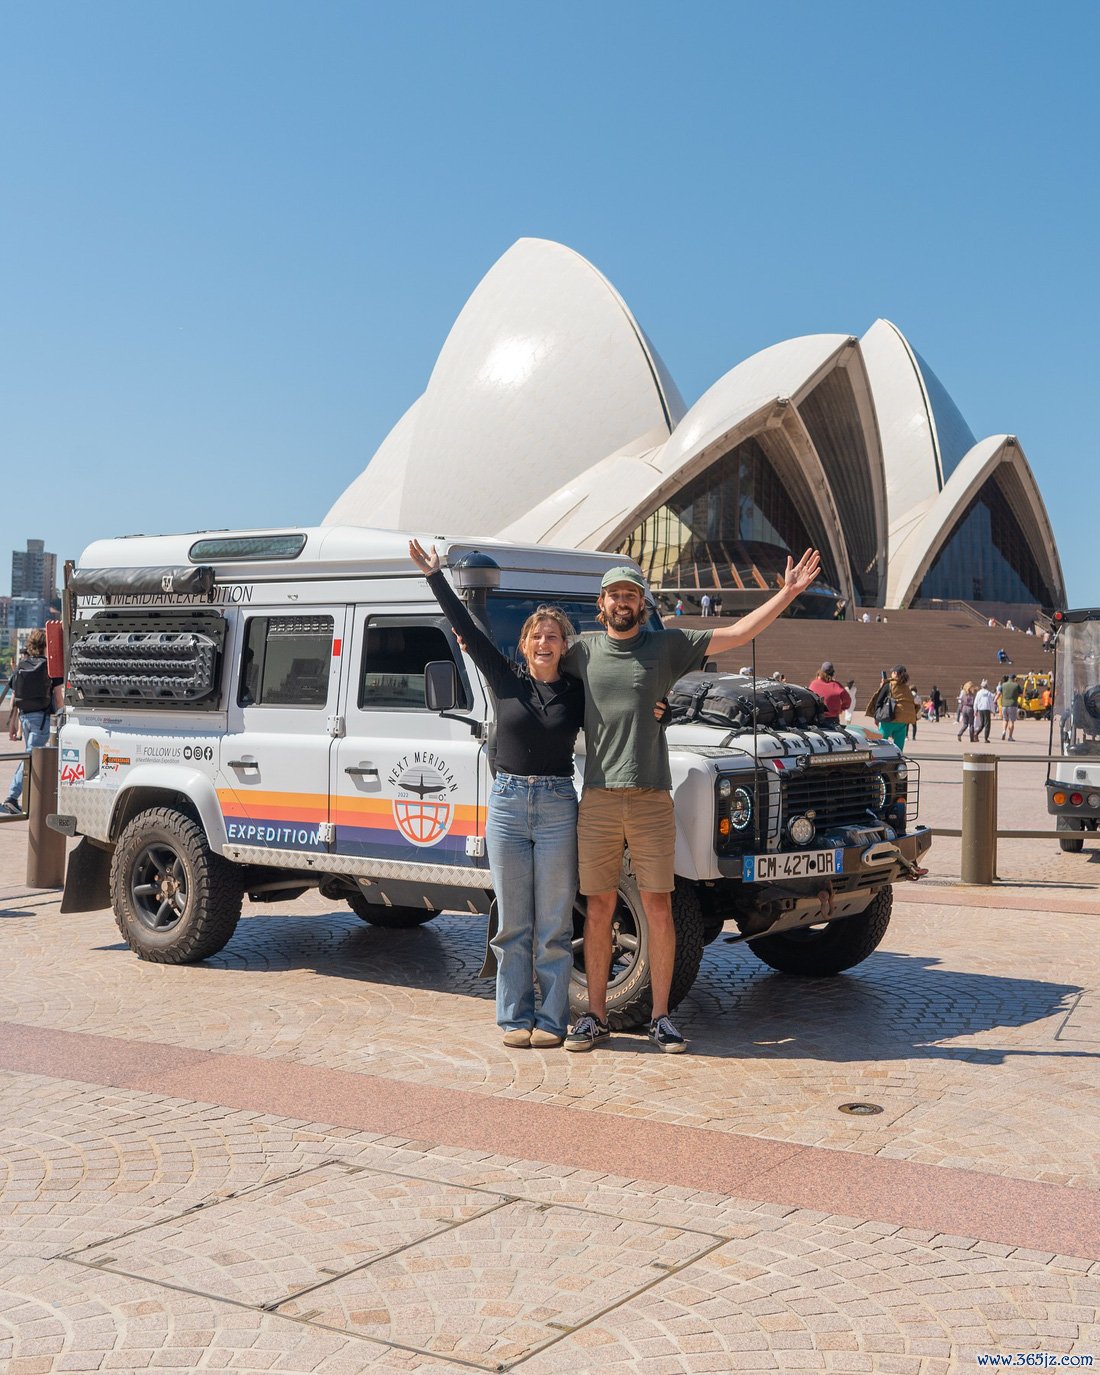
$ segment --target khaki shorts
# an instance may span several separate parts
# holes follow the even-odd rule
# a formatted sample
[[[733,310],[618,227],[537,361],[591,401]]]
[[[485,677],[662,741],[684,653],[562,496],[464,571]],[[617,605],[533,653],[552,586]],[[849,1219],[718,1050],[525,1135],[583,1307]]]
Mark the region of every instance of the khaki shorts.
[[[674,889],[675,818],[671,793],[661,789],[611,789],[593,788],[584,790],[579,806],[578,829],[579,885],[583,895],[611,892],[617,888],[621,870],[624,845],[629,847],[634,873],[640,888],[645,891],[670,892]]]

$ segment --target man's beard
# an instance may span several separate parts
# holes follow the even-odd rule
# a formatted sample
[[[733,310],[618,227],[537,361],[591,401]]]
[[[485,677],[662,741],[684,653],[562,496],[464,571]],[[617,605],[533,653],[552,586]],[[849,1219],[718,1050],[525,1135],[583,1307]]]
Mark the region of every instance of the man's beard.
[[[628,631],[633,629],[638,625],[641,613],[628,607],[620,607],[611,611],[608,616],[609,623],[616,631]]]

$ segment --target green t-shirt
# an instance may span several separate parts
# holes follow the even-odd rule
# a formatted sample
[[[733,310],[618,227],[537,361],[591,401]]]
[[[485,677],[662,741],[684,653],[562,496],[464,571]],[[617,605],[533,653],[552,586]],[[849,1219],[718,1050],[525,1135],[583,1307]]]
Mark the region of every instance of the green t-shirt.
[[[1021,686],[1019,682],[1008,680],[1001,684],[1001,690],[1002,706],[1008,706],[1012,707],[1017,706],[1021,693]]]
[[[564,671],[583,680],[585,691],[585,730],[587,755],[584,780],[586,787],[671,789],[671,778],[666,740],[652,709],[682,675],[701,667],[713,632],[672,629],[654,630],[644,627],[630,640],[616,640],[603,631],[583,635],[571,645],[561,664]]]

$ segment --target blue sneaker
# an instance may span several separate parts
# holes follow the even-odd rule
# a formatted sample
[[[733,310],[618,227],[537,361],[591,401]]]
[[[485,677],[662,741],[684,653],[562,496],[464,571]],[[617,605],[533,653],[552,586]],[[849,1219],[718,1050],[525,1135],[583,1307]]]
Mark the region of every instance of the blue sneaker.
[[[564,1045],[565,1050],[575,1052],[590,1051],[596,1043],[609,1038],[610,1032],[608,1024],[591,1013],[586,1013],[581,1016],[565,1038]]]
[[[650,1039],[658,1048],[667,1053],[683,1053],[687,1047],[687,1041],[674,1025],[668,1016],[664,1015],[653,1020],[650,1025],[649,1032]]]

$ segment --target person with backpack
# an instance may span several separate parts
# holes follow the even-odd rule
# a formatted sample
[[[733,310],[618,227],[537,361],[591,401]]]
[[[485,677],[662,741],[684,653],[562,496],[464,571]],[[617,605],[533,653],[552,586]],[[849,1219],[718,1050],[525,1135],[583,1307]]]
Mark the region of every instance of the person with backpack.
[[[883,736],[896,745],[899,750],[903,750],[907,738],[909,727],[916,721],[916,707],[909,682],[908,672],[904,665],[896,665],[887,676],[884,671],[881,686],[866,709],[866,714],[873,718]]]
[[[29,633],[26,639],[23,655],[9,679],[6,691],[11,691],[20,716],[22,735],[26,749],[32,750],[48,744],[52,714],[61,707],[63,696],[63,679],[50,677],[46,656],[46,635],[44,629],[35,629]],[[18,815],[22,813],[22,792],[25,761],[20,761],[6,799],[0,809],[9,814]]]

